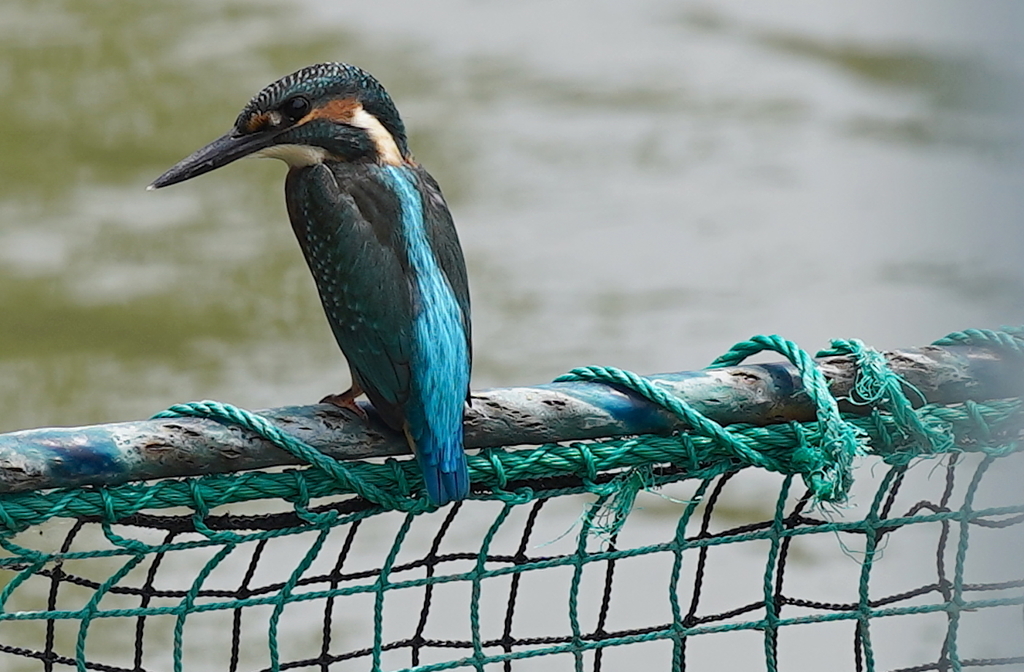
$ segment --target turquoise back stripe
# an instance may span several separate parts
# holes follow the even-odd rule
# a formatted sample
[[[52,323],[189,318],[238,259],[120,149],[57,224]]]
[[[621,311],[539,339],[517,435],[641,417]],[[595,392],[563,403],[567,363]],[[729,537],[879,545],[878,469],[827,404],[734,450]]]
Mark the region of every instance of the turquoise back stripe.
[[[414,356],[413,378],[419,391],[427,428],[411,427],[413,431],[426,431],[445,448],[454,447],[458,450],[443,450],[444,454],[435,456],[423,455],[430,463],[435,458],[442,471],[455,471],[462,449],[461,441],[463,408],[469,382],[469,356],[460,308],[452,289],[427,241],[420,194],[407,170],[399,166],[386,166],[384,169],[401,204],[402,225],[408,247],[408,256],[416,278],[420,310],[414,320],[414,335],[417,347]]]

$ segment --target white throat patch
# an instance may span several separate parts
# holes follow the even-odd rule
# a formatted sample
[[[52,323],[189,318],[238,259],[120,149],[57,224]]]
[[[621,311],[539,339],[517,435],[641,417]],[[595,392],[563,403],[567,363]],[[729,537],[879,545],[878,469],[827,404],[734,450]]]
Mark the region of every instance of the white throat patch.
[[[328,156],[328,152],[322,148],[308,145],[286,144],[273,145],[253,153],[252,156],[260,158],[274,158],[283,160],[292,168],[304,167],[323,163]]]

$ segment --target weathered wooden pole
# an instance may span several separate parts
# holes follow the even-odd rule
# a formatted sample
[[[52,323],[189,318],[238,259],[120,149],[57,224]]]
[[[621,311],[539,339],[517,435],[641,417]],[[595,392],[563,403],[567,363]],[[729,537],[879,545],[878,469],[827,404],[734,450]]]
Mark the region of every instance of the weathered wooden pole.
[[[211,420],[176,418],[68,428],[45,428],[0,434],[0,494],[63,487],[121,484],[128,481],[237,471],[296,463],[294,457],[245,429]],[[685,428],[672,414],[627,391],[597,383],[573,382],[514,388],[499,388],[475,392],[464,422],[467,448],[521,445],[674,431]],[[655,383],[721,424],[744,423],[761,425],[814,419],[814,408],[803,392],[799,373],[790,363],[772,363],[648,376]],[[912,400],[930,403],[950,403],[1022,396],[1024,392],[1024,360],[983,348],[966,346],[928,346],[884,353],[890,366],[914,391],[908,391]],[[290,433],[336,459],[358,459],[408,454],[404,439],[386,427],[367,404],[368,424],[334,406],[319,404],[258,411]],[[817,359],[837,399],[850,395],[856,378],[856,367],[851,357],[837,356]],[[847,412],[867,413],[869,405],[841,404]]]

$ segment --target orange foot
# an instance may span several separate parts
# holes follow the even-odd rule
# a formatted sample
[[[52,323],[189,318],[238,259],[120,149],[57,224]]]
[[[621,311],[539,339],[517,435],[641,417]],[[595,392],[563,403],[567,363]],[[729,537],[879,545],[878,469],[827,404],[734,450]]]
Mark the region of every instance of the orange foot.
[[[353,383],[353,385],[346,391],[340,394],[326,395],[319,403],[329,403],[342,409],[349,410],[366,423],[368,419],[366,412],[354,400],[364,392],[357,384]]]

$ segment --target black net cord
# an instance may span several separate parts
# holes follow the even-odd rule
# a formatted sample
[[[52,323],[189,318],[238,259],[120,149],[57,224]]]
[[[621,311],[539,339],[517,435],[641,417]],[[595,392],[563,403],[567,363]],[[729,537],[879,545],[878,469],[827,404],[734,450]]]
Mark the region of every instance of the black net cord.
[[[153,597],[152,590],[160,566],[166,554],[165,552],[159,552],[154,558],[147,573],[143,588],[143,593],[139,606],[143,608],[148,607]],[[136,620],[136,625],[134,649],[134,666],[136,670],[142,670],[146,616],[140,615]],[[171,531],[165,535],[163,543],[167,544],[171,543],[178,533]]]
[[[596,626],[575,634],[553,632],[541,637],[515,637],[516,615],[530,580],[522,573],[535,571],[530,565],[565,559],[568,555],[548,556],[529,545],[544,516],[543,507],[551,501],[542,497],[523,504],[523,528],[511,533],[517,548],[512,555],[487,554],[485,561],[510,568],[508,590],[493,594],[506,618],[500,637],[479,643],[482,647],[517,656],[534,647],[585,643],[594,653],[586,653],[585,668],[600,672],[605,662],[601,642],[645,635],[666,638],[678,624],[668,623],[645,623],[639,628],[616,631],[610,608],[615,584],[622,588],[622,571],[631,556],[592,558],[591,570],[603,573],[603,588],[595,608]],[[794,501],[791,509],[779,513],[781,520],[757,521],[711,532],[729,488],[730,476],[724,475],[703,483],[701,492],[708,492],[702,503],[701,519],[687,537],[686,556],[694,572],[688,589],[693,591],[679,618],[689,627],[721,623],[764,608],[764,599],[716,613],[701,613],[707,604],[707,574],[715,560],[709,549],[733,537],[782,525],[788,532],[799,528],[812,533],[816,526],[828,530],[832,523],[811,512],[806,494]],[[314,576],[305,576],[297,582],[329,593],[323,597],[323,639],[300,658],[281,661],[281,670],[334,670],[343,661],[367,660],[374,652],[358,643],[354,649],[340,649],[332,612],[346,599],[332,593],[380,574],[379,568],[349,568],[359,529],[366,532],[368,523],[350,522],[337,538],[334,567]],[[40,661],[37,670],[58,670],[84,663],[86,669],[101,672],[153,672],[142,655],[142,642],[150,646],[160,634],[153,631],[153,618],[129,614],[123,622],[134,630],[135,650],[123,651],[127,659],[122,667],[97,660],[76,661],[74,651],[65,651],[54,620],[42,617],[38,645],[27,641],[0,644],[0,655]],[[879,515],[874,524],[849,529],[838,533],[880,542],[888,535],[898,533],[902,524],[887,519],[935,513],[957,513],[959,504],[952,503],[968,477],[963,458],[938,465],[937,471],[946,477],[933,497],[914,503],[904,515],[896,512],[905,508],[901,498],[908,492],[900,466],[892,466],[883,491],[877,494]],[[419,622],[395,640],[382,643],[382,650],[416,657],[416,665],[448,650],[459,657],[475,648],[470,640],[430,640],[428,633],[433,598],[440,593],[428,591],[430,581],[406,595],[409,610],[421,606]],[[50,611],[62,609],[61,601],[75,601],[65,585],[97,590],[101,584],[61,560],[61,556],[88,542],[86,533],[95,520],[79,520],[63,538],[60,550],[52,553],[47,565],[36,572],[49,590],[40,597]],[[454,528],[453,512],[448,511],[429,519],[435,530],[415,557],[390,569],[392,574],[406,571],[406,578],[440,577],[455,563],[480,559],[477,552],[442,551]],[[935,521],[932,549],[937,577],[928,583],[897,594],[881,595],[865,600],[871,608],[893,605],[930,592],[948,602],[954,596],[952,560],[944,557],[956,537],[952,519]],[[200,589],[199,597],[243,599],[280,592],[282,582],[258,583],[257,578],[270,559],[272,545],[262,539],[254,539],[248,556],[239,557],[239,580],[233,587]],[[788,562],[798,547],[791,544],[796,537],[786,534],[779,541],[777,565],[771,570],[774,581],[769,597],[775,600],[777,617],[788,615],[782,604],[821,610],[855,612],[864,608],[865,603],[826,603],[796,595],[788,598],[794,582],[785,580],[786,571],[796,571]],[[156,548],[138,585],[112,585],[107,592],[135,597],[135,604],[151,608],[160,598],[181,597],[185,591],[161,587],[160,574],[168,571],[174,549],[164,558]],[[231,607],[227,613],[223,637],[231,631],[231,672],[242,672],[249,637],[246,629],[259,629],[264,621],[253,618],[254,610]],[[928,660],[897,672],[952,671],[956,652],[939,637]],[[194,516],[147,518],[143,527],[159,532],[158,522],[169,523],[160,535],[166,545],[173,540],[178,544]],[[867,670],[871,633],[865,630],[866,621],[851,621],[855,670]],[[1024,579],[962,584],[963,591],[999,591],[1024,586]],[[1021,665],[1020,657],[986,658],[960,659],[960,667]],[[973,525],[995,528],[1023,524],[1022,514],[1000,516],[968,521]],[[619,553],[620,537],[601,547],[600,552]],[[241,528],[244,521],[232,521],[228,513],[219,520],[228,528]],[[495,668],[511,671],[518,665],[510,659]],[[260,517],[274,530],[280,520]],[[780,644],[769,636],[769,647],[779,645],[784,650],[784,636]],[[257,517],[245,517],[244,526],[252,525]],[[675,658],[676,669],[686,662],[684,658]],[[680,638],[676,650],[687,643],[687,638]],[[469,509],[464,507],[459,515],[467,516]],[[657,552],[671,552],[668,547]],[[922,559],[927,567],[927,554]]]
[[[702,590],[709,546],[702,546],[699,551],[691,601],[687,612],[683,619],[683,627],[691,627],[696,624],[696,615]],[[728,472],[719,478],[711,493],[705,501],[705,505],[698,539],[708,536],[714,508],[723,491],[726,484],[737,472]],[[679,654],[680,671],[685,672],[687,664],[686,655],[686,640],[684,636],[679,645]]]
[[[939,587],[942,592],[943,600],[949,603],[953,598],[952,583],[947,579],[945,561],[945,551],[951,530],[949,521],[943,521],[941,525],[941,532],[938,546],[936,563]],[[949,504],[955,481],[955,466],[956,460],[955,456],[951,456],[946,471],[946,480],[944,492],[937,508],[941,510],[949,510]],[[950,648],[949,631],[943,643],[937,663],[940,667],[936,668],[944,671],[950,668],[949,652]]]
[[[504,621],[502,640],[502,648],[505,653],[513,653],[512,631],[515,609],[517,603],[521,574],[517,573],[512,576]],[[530,560],[525,553],[539,514],[542,509],[550,499],[544,498],[535,501],[530,510],[518,548],[513,560],[518,566]],[[503,672],[512,672],[512,660],[503,661]]]
[[[237,672],[239,663],[242,627],[242,609],[234,609],[232,625],[231,651],[229,668],[229,672]],[[260,559],[269,539],[262,539],[257,543],[242,579],[238,592],[239,597],[247,597],[249,593],[249,585],[254,576]]]
[[[42,659],[45,672],[52,672],[56,653],[54,649],[55,637],[55,619],[47,619],[46,624],[44,650]],[[64,574],[60,564],[56,564],[51,574],[49,590],[47,601],[47,610],[52,611],[56,610],[58,593]],[[59,553],[64,554],[69,551],[75,538],[84,526],[84,521],[77,520],[62,542]]]
[[[433,540],[425,560],[426,566],[426,576],[429,578],[434,576],[440,546],[464,502],[460,501],[452,505]],[[411,664],[417,667],[420,663],[420,655],[423,644],[423,634],[428,620],[432,602],[433,592],[433,585],[429,584],[425,587],[423,601],[421,607],[419,619],[412,641],[411,652]]]
[[[606,636],[605,627],[610,606],[616,559],[612,558],[607,561],[602,598],[597,624],[594,632],[595,636],[600,637]],[[594,672],[601,672],[603,653],[603,648],[598,648],[594,654]],[[616,546],[617,534],[610,539],[609,546],[609,550],[616,551]]]
[[[906,465],[892,467],[888,474],[882,479],[882,488],[889,488],[879,504],[880,492],[876,493],[874,506],[878,506],[878,524],[865,530],[865,561],[869,560],[873,551],[891,529],[881,524],[890,513],[895,503],[896,497],[904,480]],[[862,618],[856,621],[853,645],[854,650],[855,670],[861,672],[869,660],[874,661],[869,649],[870,645],[870,634],[867,623]],[[870,571],[871,565],[862,564],[861,570],[861,580],[866,582],[867,578],[866,572]],[[872,607],[871,601],[867,599],[867,606]]]
[[[329,668],[330,647],[332,639],[333,609],[337,598],[332,593],[325,602],[321,650],[319,659],[321,672],[328,672]],[[340,584],[340,575],[352,547],[357,532],[363,520],[357,520],[350,526],[341,550],[331,572],[330,587],[333,592]]]
[[[774,606],[773,611],[776,618],[780,616],[782,607],[785,603],[785,598],[783,594],[783,582],[785,574],[785,568],[792,542],[794,538],[790,536],[784,536],[780,543],[778,560],[775,572],[773,599]],[[792,512],[783,521],[785,528],[792,529],[799,526],[801,519],[801,514],[811,500],[813,493],[808,489],[795,505]],[[772,652],[773,659],[777,659],[778,639],[778,629],[773,629],[770,636],[769,648]]]

